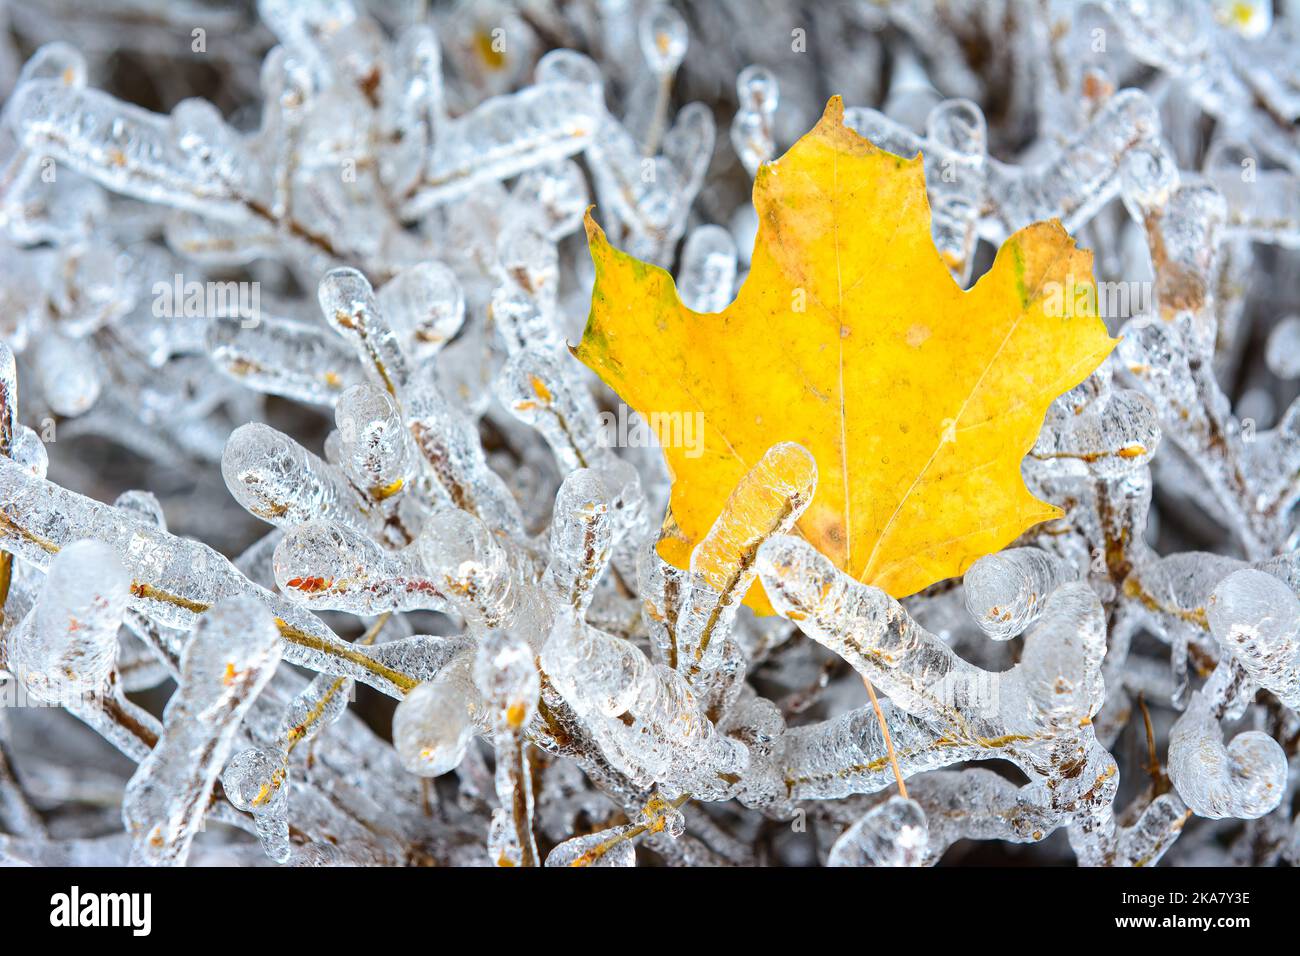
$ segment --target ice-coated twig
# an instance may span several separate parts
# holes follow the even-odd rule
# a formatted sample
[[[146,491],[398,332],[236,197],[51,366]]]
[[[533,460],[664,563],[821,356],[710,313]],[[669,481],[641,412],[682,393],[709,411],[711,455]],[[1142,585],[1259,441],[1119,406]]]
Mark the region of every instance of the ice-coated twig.
[[[188,628],[220,598],[240,593],[254,593],[275,615],[288,660],[367,682],[395,696],[419,683],[416,677],[377,658],[375,652],[349,647],[315,616],[249,582],[216,552],[198,543],[176,537],[114,514],[112,509],[32,477],[15,464],[0,459],[0,538],[11,551],[40,567],[46,567],[63,546],[83,536],[111,545],[129,574],[130,606],[164,625]],[[154,583],[163,576],[178,590],[173,591]]]
[[[483,707],[472,678],[473,653],[465,651],[450,661],[434,680],[421,683],[404,696],[395,713],[393,721],[393,742],[404,767],[410,772],[429,777],[438,776],[453,769],[460,763],[473,736],[482,730]]]
[[[534,797],[531,768],[524,729],[534,716],[540,691],[540,681],[529,645],[520,638],[494,631],[479,644],[474,667],[475,683],[491,716],[496,754],[495,783],[500,806],[494,813],[488,837],[488,852],[497,866],[536,866],[540,862],[533,830]]]
[[[871,810],[842,834],[831,848],[828,864],[833,867],[872,866],[917,866],[922,863],[928,839],[928,828],[924,811],[918,803],[896,796]]]
[[[751,177],[755,175],[759,166],[774,157],[775,147],[772,123],[779,99],[779,85],[775,76],[764,67],[755,65],[744,68],[735,81],[740,104],[730,130],[733,148]],[[688,302],[689,307],[696,308]]]
[[[689,583],[676,614],[676,648],[691,671],[716,669],[724,651],[718,636],[728,630],[740,603],[758,576],[756,561],[759,546],[773,535],[784,534],[794,527],[813,497],[817,479],[817,466],[811,455],[799,445],[784,443],[769,449],[738,483],[710,530],[692,551]]]
[[[1258,570],[1244,569],[1223,578],[1210,596],[1206,614],[1210,628],[1224,650],[1238,662],[1255,683],[1274,694],[1282,703],[1294,710],[1300,708],[1300,600],[1292,589],[1276,577]]]
[[[34,697],[65,707],[130,755],[138,755],[157,738],[158,723],[124,696],[116,670],[117,633],[125,613],[132,581],[111,549],[97,541],[77,541],[61,552],[49,567],[47,584],[31,610],[8,636],[8,666]]]
[[[183,655],[179,692],[168,704],[161,738],[128,783],[123,805],[123,819],[132,839],[131,862],[135,865],[183,865],[244,714],[275,671],[281,653],[277,630],[269,612],[253,598],[244,596],[217,603],[200,621]]]
[[[577,84],[551,83],[487,101],[471,113],[443,125],[422,177],[407,191],[401,213],[408,219],[418,218],[431,207],[458,197],[486,180],[505,179],[536,166],[574,154],[588,145],[598,125],[588,90]]]
[[[886,716],[905,775],[962,760],[1002,756],[1020,765],[1046,791],[1042,802],[1073,823],[1085,856],[1100,862],[1114,833],[1109,806],[1114,794],[1116,771],[1113,759],[1095,742],[1090,721],[1102,703],[1101,661],[1105,651],[1104,621],[1097,597],[1083,584],[1067,584],[1054,591],[1037,625],[1027,637],[1021,661],[1011,672],[990,675],[959,658],[949,647],[916,625],[899,604],[877,589],[857,583],[833,568],[828,560],[799,539],[776,536],[759,549],[759,572],[775,607],[811,637],[844,657],[860,674],[887,693],[898,710]],[[811,747],[816,727],[784,759],[787,791],[806,781],[805,794],[867,792],[886,786],[888,761],[880,738],[864,737],[869,749],[854,762],[839,746]],[[859,710],[859,729],[844,724],[838,733],[857,740],[877,722]]]
[[[680,807],[690,798],[688,793],[670,802],[656,795],[648,801],[641,811],[641,819],[634,822],[566,840],[557,845],[548,855],[545,862],[546,867],[630,867],[636,865],[635,841],[643,835],[665,833],[674,839],[680,837],[686,825]]]
[[[994,640],[1008,640],[1021,633],[1038,619],[1050,593],[1073,577],[1071,569],[1054,556],[1036,549],[1015,548],[981,558],[965,573],[964,586],[966,606],[971,615],[985,632]]]
[[[1229,692],[1227,671],[1221,664],[1203,690],[1194,693],[1184,713],[1170,732],[1168,773],[1180,797],[1198,815],[1215,819],[1226,817],[1255,819],[1273,810],[1282,799],[1288,772],[1287,758],[1281,746],[1268,734],[1258,731],[1246,731],[1237,735],[1225,747],[1217,717],[1222,716],[1222,695]]]

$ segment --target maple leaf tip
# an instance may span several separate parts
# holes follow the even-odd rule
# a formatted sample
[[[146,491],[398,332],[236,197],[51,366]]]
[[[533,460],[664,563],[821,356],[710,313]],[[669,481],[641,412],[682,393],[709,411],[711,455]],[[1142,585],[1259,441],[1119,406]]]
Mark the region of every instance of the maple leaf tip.
[[[1049,225],[1055,230],[1060,232],[1068,240],[1071,247],[1092,256],[1090,250],[1080,248],[1077,238],[1067,230],[1060,218],[1054,217],[1049,221]]]
[[[589,244],[600,242],[602,243],[607,242],[605,233],[602,227],[597,223],[592,214],[595,205],[593,204],[588,206],[584,213],[584,227]]]
[[[823,114],[822,121],[835,126],[843,126],[844,108],[844,104],[842,95],[837,94],[830,97],[828,101]]]

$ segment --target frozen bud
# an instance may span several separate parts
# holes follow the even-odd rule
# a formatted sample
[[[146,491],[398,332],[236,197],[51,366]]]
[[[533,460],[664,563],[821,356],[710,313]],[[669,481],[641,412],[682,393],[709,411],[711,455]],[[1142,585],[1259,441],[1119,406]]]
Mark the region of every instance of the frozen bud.
[[[752,177],[761,164],[772,159],[775,151],[773,120],[778,100],[778,85],[775,76],[763,66],[751,65],[742,71],[737,80],[738,110],[732,124],[730,134],[733,148]]]
[[[563,342],[551,318],[551,308],[526,291],[523,284],[530,283],[527,267],[522,267],[516,274],[517,281],[500,285],[494,291],[491,299],[490,314],[498,336],[505,346],[508,353],[513,356],[522,351],[531,350],[543,353],[552,353],[561,349]]]
[[[231,432],[222,456],[222,474],[232,495],[249,512],[280,527],[290,527],[320,518],[327,518],[362,527],[355,496],[332,467],[282,433],[262,423],[248,423]]]
[[[528,170],[519,177],[512,192],[512,204],[535,211],[537,226],[548,240],[553,242],[571,233],[581,226],[583,214],[591,200],[584,173],[579,165],[571,160],[557,160]]]
[[[293,849],[288,864],[293,867],[312,868],[343,867],[354,867],[358,862],[342,848],[332,844],[310,843]]]
[[[873,109],[854,107],[845,109],[844,118],[845,125],[880,148],[901,156],[913,156],[918,152],[924,152],[925,141],[922,137],[893,119]]]
[[[132,580],[112,547],[99,541],[81,540],[65,546],[54,558],[49,567],[45,584],[34,607],[9,637],[9,668],[20,678],[33,696],[52,701],[96,693],[103,689],[114,666],[118,649],[117,633],[127,608]]]
[[[828,862],[831,867],[855,867],[878,866],[890,867],[919,866],[923,864],[928,840],[928,829],[925,813],[917,802],[894,795],[884,803],[874,808],[844,832],[831,848]]]
[[[1300,710],[1300,600],[1288,586],[1276,577],[1254,569],[1244,569],[1232,573],[1217,585],[1208,602],[1207,615],[1211,629],[1225,651],[1232,654],[1256,683],[1273,693],[1288,707]]]
[[[474,666],[474,679],[485,706],[491,711],[493,721],[500,730],[516,731],[527,725],[535,712],[540,691],[540,680],[534,661],[534,654],[525,641],[507,632],[494,631],[482,639],[478,646]]]
[[[346,386],[360,379],[361,370],[351,349],[336,334],[317,323],[313,324],[262,314],[253,325],[247,317],[238,315],[216,316],[209,320],[206,335],[206,345],[214,363],[224,374],[249,388],[309,403],[327,405],[334,402]]]
[[[378,291],[378,302],[384,314],[410,347],[412,356],[418,359],[434,354],[456,335],[464,321],[465,303],[460,282],[450,268],[438,262],[424,262],[401,271]]]
[[[43,395],[53,411],[60,415],[71,417],[82,415],[96,403],[104,385],[101,361],[91,340],[82,338],[72,338],[55,331],[50,331],[38,339],[30,353],[34,375],[41,385]]]
[[[669,802],[656,791],[642,808],[639,817],[629,823],[563,841],[554,848],[545,861],[546,867],[631,867],[636,865],[634,843],[647,834],[665,834],[674,840],[679,838],[685,830],[685,818],[680,808],[687,798],[683,797]]]
[[[212,193],[218,198],[225,198],[242,185],[245,177],[242,158],[245,153],[245,147],[240,136],[225,123],[216,107],[208,101],[200,99],[186,99],[177,104],[170,117],[175,145],[198,176],[197,187]]]
[[[236,755],[225,769],[221,778],[223,789],[227,797],[237,809],[257,815],[274,813],[286,803],[288,795],[288,776],[283,754],[261,749],[248,749]]]
[[[1060,218],[1067,229],[1074,229],[1091,219],[1101,207],[1121,190],[1121,168],[1126,155],[1153,139],[1160,130],[1157,106],[1144,91],[1126,88],[1107,100],[1082,130],[1047,161],[1031,167],[989,167],[989,193],[1002,197],[996,213],[1008,231],[1020,228],[1032,221],[1055,217]]]
[[[681,109],[663,138],[662,153],[671,163],[682,184],[682,193],[676,197],[676,218],[672,234],[674,239],[681,234],[690,205],[702,186],[705,174],[712,155],[716,138],[716,124],[711,110],[704,103],[692,102]]]
[[[281,738],[285,750],[290,751],[305,742],[313,740],[325,729],[338,721],[347,710],[349,701],[354,698],[354,682],[327,674],[319,674],[303,690],[299,692],[285,709],[281,721]],[[376,638],[386,619],[381,617],[358,643],[369,644]],[[376,653],[374,659],[382,659],[382,654]]]
[[[744,579],[744,588],[737,588],[743,596],[755,572],[750,557],[761,542],[775,534],[782,534],[791,529],[812,499],[817,483],[817,467],[814,458],[800,445],[788,442],[774,445],[740,481],[710,529],[691,554],[691,568],[719,592],[736,587],[737,579]]]
[[[598,416],[585,386],[574,378],[571,358],[556,348],[529,347],[516,351],[501,370],[495,382],[495,390],[502,403],[516,418],[540,431],[550,446],[564,472],[594,464],[611,457],[605,449],[608,436],[600,430],[603,416]]]
[[[1300,378],[1300,317],[1288,316],[1275,326],[1268,337],[1265,356],[1268,368],[1280,378],[1290,380]]]
[[[1079,726],[1098,711],[1104,698],[1101,663],[1106,650],[1106,618],[1100,600],[1086,583],[1074,582],[1060,586],[1050,594],[1041,618],[1026,638],[1021,660],[1016,670],[1041,720],[1053,727],[1064,730]]]
[[[353,344],[373,380],[395,397],[408,379],[406,359],[393,327],[384,317],[371,284],[361,272],[350,268],[339,268],[326,273],[318,287],[318,301],[325,318],[336,330]]]
[[[950,646],[917,624],[901,605],[880,589],[860,583],[836,569],[828,558],[803,539],[781,534],[764,542],[758,550],[757,567],[766,593],[779,614],[797,623],[804,634],[843,657],[860,674],[885,691],[897,705],[915,718],[968,723],[972,716],[961,711],[975,701],[967,701],[968,696],[984,697],[987,689],[996,710],[998,680],[956,655]]]
[[[629,538],[633,539],[631,543],[639,543],[639,536],[647,531],[646,499],[637,470],[630,462],[608,455],[595,465],[592,469],[600,474],[602,481],[610,496],[611,506],[611,515],[615,528],[615,539],[619,541]]]
[[[401,210],[408,219],[421,216],[436,205],[467,194],[489,182],[513,177],[526,169],[572,155],[589,145],[605,111],[590,86],[569,82],[552,81],[527,87],[517,93],[492,97],[464,115],[442,125],[422,185]]]
[[[612,828],[566,840],[555,846],[545,860],[545,867],[636,867],[635,845],[620,832],[623,828]]]
[[[641,825],[650,833],[665,833],[673,839],[678,839],[684,834],[686,827],[686,819],[681,807],[689,797],[683,796],[671,801],[666,799],[656,791],[641,809]]]
[[[517,503],[502,479],[488,467],[476,424],[451,403],[445,395],[432,388],[414,389],[410,401],[403,409],[408,429],[434,480],[442,500],[468,512],[513,536],[522,534],[522,520]]]
[[[1286,754],[1278,743],[1262,731],[1248,731],[1238,734],[1225,748],[1221,729],[1204,694],[1198,691],[1170,732],[1168,755],[1168,774],[1178,794],[1189,808],[1201,816],[1216,819],[1229,818],[1256,819],[1274,810],[1285,796],[1288,767]]]
[[[1145,144],[1130,151],[1124,158],[1121,168],[1121,189],[1125,200],[1135,212],[1135,217],[1141,221],[1141,211],[1163,207],[1179,184],[1180,178],[1174,157],[1161,146]]]
[[[1143,810],[1135,822],[1119,831],[1119,843],[1118,861],[1121,865],[1140,866],[1154,865],[1177,838],[1192,813],[1174,793],[1162,793],[1155,797]]]
[[[540,693],[540,680],[530,646],[519,636],[496,630],[482,638],[477,649],[473,666],[474,679],[494,735],[493,741],[496,760],[494,783],[500,806],[495,810],[489,827],[488,842],[489,855],[498,866],[537,866],[538,854],[531,821],[534,809],[530,760],[523,730],[535,714]]]
[[[464,655],[451,663],[432,681],[420,684],[407,693],[396,709],[393,720],[392,734],[395,748],[403,766],[410,772],[425,777],[435,777],[457,768],[478,728],[475,720],[480,705],[469,673],[470,655]]]
[[[45,443],[37,432],[23,425],[17,425],[9,453],[10,457],[30,474],[39,478],[46,478],[49,461]]]
[[[996,640],[1008,640],[1021,633],[1041,616],[1048,595],[1059,586],[1075,576],[1065,562],[1037,548],[1013,548],[978,559],[964,576],[965,603],[968,611],[984,632]]]
[[[1072,402],[1057,400],[1049,409],[1047,423],[1030,453],[1032,460],[1054,474],[1089,475],[1104,480],[1114,480],[1146,468],[1155,452],[1162,437],[1157,410],[1149,398],[1134,390],[1120,389],[1106,394],[1103,399],[1080,408]]]
[[[568,49],[559,49],[548,52],[538,61],[535,72],[537,84],[571,84],[593,88],[597,90],[603,89],[603,79],[599,66],[587,55]]]
[[[682,254],[682,263],[677,285],[681,302],[693,311],[705,313],[721,312],[731,302],[737,267],[737,257],[735,245],[730,233],[720,226],[707,223],[692,230],[686,241]]]
[[[291,849],[287,814],[288,806],[289,776],[285,756],[282,752],[257,749],[249,749],[238,754],[226,768],[221,777],[224,792],[235,807],[253,815],[258,836],[268,857],[276,862],[285,863],[290,859]]]
[[[987,150],[987,129],[984,114],[978,105],[966,99],[950,99],[938,104],[927,117],[927,135],[931,140],[959,153],[971,156],[982,156]]]
[[[511,608],[511,584],[506,552],[484,523],[468,513],[455,509],[445,509],[434,514],[425,525],[417,545],[425,570],[438,588],[468,619],[494,628],[506,619]]]
[[[548,572],[552,584],[565,600],[581,614],[585,612],[597,579],[607,565],[614,530],[611,518],[611,504],[609,492],[600,474],[590,469],[579,469],[566,477],[557,496],[550,538],[551,556]]]
[[[816,460],[800,445],[788,442],[775,445],[740,479],[711,528],[692,551],[690,560],[691,586],[684,605],[679,626],[679,643],[693,656],[693,664],[708,671],[718,666],[725,645],[718,636],[726,631],[759,572],[753,557],[761,545],[773,536],[789,533],[811,501],[817,485]]]
[[[598,630],[572,615],[560,614],[541,652],[542,667],[556,688],[580,715],[591,712],[613,717],[624,714],[639,695],[649,676],[651,664],[644,654],[630,642]]]
[[[678,68],[687,50],[689,39],[686,23],[678,12],[667,4],[658,4],[642,16],[638,23],[638,36],[642,52],[647,64],[654,73],[661,76],[674,73]]]
[[[166,530],[166,520],[161,504],[155,495],[147,491],[135,490],[129,490],[119,495],[114,502],[114,506],[135,516],[155,527]]]
[[[815,614],[827,620],[837,617],[841,611],[846,610],[851,600],[848,578],[837,573],[832,563],[812,547],[792,536],[772,537],[760,547],[756,564],[767,594],[779,613],[791,620],[801,621]]]
[[[17,86],[31,80],[54,80],[71,88],[77,88],[85,86],[86,72],[85,57],[74,47],[64,42],[50,42],[39,47],[23,65],[18,77]]]
[[[765,67],[758,65],[750,65],[743,69],[738,76],[736,83],[737,92],[742,108],[752,109],[765,114],[770,114],[776,110],[779,94],[779,84],[774,74]]]
[[[559,278],[558,253],[557,246],[530,224],[506,228],[498,241],[497,252],[501,270],[520,289],[547,312],[553,304],[557,293]]]
[[[280,655],[277,626],[271,614],[255,596],[242,595],[222,600],[200,617],[193,636],[187,645],[181,663],[183,685],[189,691],[184,698],[189,704],[199,704],[198,709],[235,689],[245,692],[261,685],[274,669]]]
[[[340,462],[357,487],[361,488],[370,500],[380,502],[388,500],[403,490],[410,471],[409,439],[396,404],[388,393],[376,387],[362,384],[354,386],[342,394],[334,412],[340,438]]]

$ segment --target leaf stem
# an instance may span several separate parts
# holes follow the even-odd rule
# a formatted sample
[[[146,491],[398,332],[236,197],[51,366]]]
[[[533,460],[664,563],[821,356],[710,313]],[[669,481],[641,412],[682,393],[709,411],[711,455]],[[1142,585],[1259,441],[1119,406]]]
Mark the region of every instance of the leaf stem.
[[[908,799],[908,794],[893,745],[891,736],[884,715],[873,686],[869,679],[864,677],[863,682],[868,692],[875,715],[881,728],[889,759],[897,784],[899,795],[904,799]]]

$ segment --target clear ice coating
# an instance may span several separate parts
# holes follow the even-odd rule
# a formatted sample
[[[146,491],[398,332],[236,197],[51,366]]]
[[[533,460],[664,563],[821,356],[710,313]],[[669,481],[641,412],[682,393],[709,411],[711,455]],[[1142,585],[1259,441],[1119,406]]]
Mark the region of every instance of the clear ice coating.
[[[914,801],[896,795],[871,810],[844,832],[831,847],[827,865],[835,867],[880,866],[922,866],[928,839],[928,827],[924,810]]]
[[[128,783],[123,801],[123,819],[132,839],[131,863],[138,865],[183,864],[241,724],[253,701],[271,678],[281,657],[278,635],[272,615],[252,597],[238,597],[217,604],[200,619],[182,657],[179,688],[166,706],[162,736]],[[238,809],[249,810],[236,796],[231,798]]]
[[[913,866],[961,862],[970,840],[1022,845],[1016,862],[1118,866],[1300,863],[1300,551],[1300,293],[1300,11],[1295,4],[902,0],[889,4],[362,4],[353,0],[272,0],[229,6],[107,0],[91,14],[63,1],[7,5],[0,60],[0,863],[75,865]],[[590,206],[616,247],[670,270],[683,303],[710,322],[744,283],[756,229],[752,181],[817,119],[829,92],[845,96],[847,124],[886,150],[923,159],[935,247],[956,283],[970,287],[1009,234],[1056,217],[1094,254],[1097,311],[1122,341],[1102,368],[1054,402],[1021,469],[1028,488],[1063,512],[950,580],[899,601],[843,574],[799,536],[798,519],[817,493],[817,463],[773,424],[771,449],[748,469],[683,569],[658,557],[670,477],[644,423],[573,358],[594,282],[580,223]],[[778,612],[758,617],[741,603],[754,586]]]

